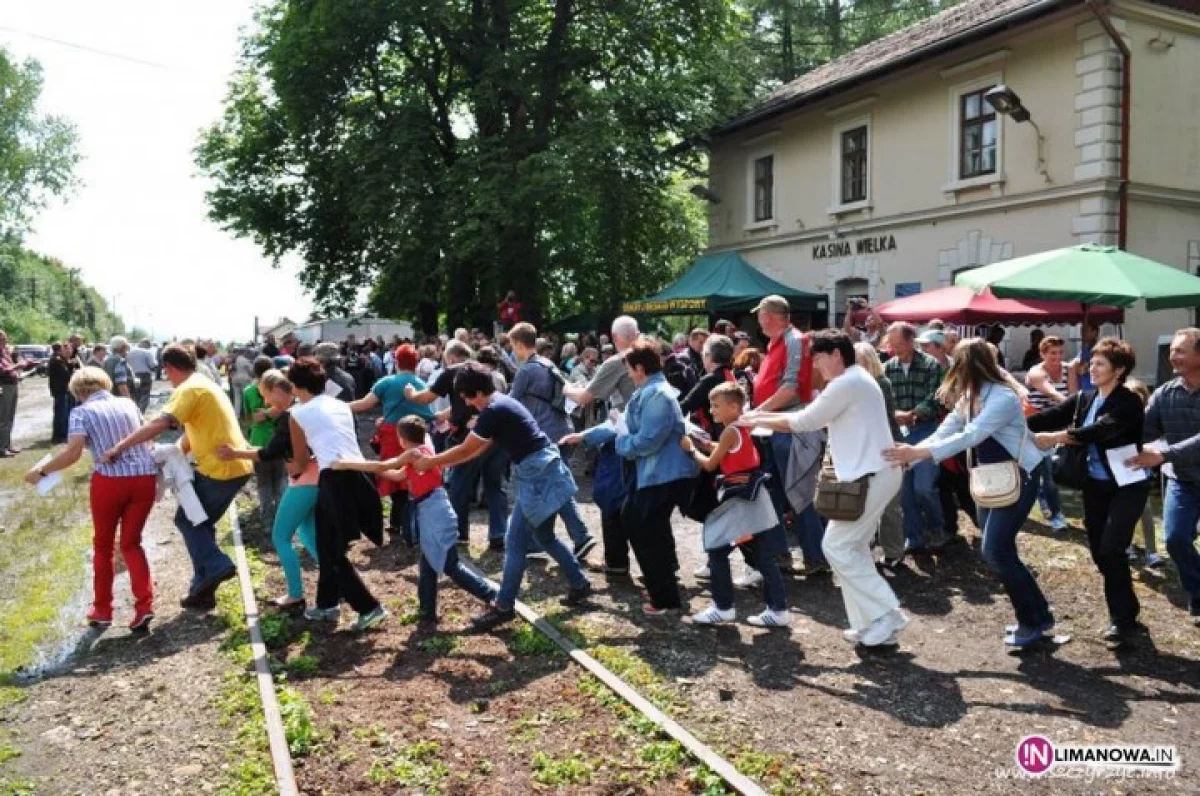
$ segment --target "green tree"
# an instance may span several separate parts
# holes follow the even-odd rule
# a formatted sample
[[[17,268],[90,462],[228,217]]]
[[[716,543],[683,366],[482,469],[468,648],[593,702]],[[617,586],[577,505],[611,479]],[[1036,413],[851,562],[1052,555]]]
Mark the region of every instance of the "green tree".
[[[299,253],[305,264],[301,279],[322,307],[332,310],[354,306],[360,285],[371,285],[371,309],[387,314],[416,316],[425,330],[436,328],[439,308],[446,308],[449,323],[486,325],[505,290],[516,289],[536,317],[582,309],[613,310],[621,300],[659,287],[704,245],[704,209],[681,189],[681,180],[703,178],[703,153],[689,144],[747,100],[752,77],[744,68],[746,21],[731,0],[412,0],[276,0],[260,13],[220,119],[202,136],[197,161],[214,185],[209,194],[212,217],[228,229],[254,239],[270,257]]]
[[[42,72],[39,63],[32,59],[17,63],[4,48],[0,46],[0,235],[18,234],[26,230],[32,219],[51,198],[69,193],[75,186],[74,170],[79,159],[74,126],[60,117],[38,114],[37,104],[42,88]]]

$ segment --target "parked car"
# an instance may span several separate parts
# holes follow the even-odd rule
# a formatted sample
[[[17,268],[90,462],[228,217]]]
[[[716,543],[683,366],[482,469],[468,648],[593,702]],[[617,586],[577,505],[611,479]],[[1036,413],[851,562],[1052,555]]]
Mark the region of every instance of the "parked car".
[[[14,360],[19,361],[25,359],[33,361],[37,363],[36,375],[45,376],[47,367],[52,351],[51,346],[47,345],[36,345],[26,344],[14,346]]]

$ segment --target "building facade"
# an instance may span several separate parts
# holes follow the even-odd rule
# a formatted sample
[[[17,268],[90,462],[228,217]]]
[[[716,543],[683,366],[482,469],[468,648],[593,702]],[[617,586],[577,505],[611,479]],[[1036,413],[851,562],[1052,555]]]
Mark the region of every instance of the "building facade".
[[[840,323],[847,297],[865,296],[874,304],[951,284],[957,272],[1010,258],[1083,242],[1117,244],[1121,225],[1122,57],[1090,7],[1077,0],[967,0],[945,12],[853,52],[792,82],[719,130],[711,142],[709,190],[720,200],[709,205],[710,252],[736,250],[771,277],[800,289],[826,292],[830,299],[830,324]],[[1126,249],[1200,275],[1200,55],[1200,10],[1189,0],[1155,3],[1118,0],[1099,8],[1131,51]],[[1138,373],[1152,376],[1159,335],[1194,322],[1192,310],[1148,312],[1140,307],[1127,311],[1124,333],[1140,354]],[[997,86],[1009,87],[1032,117],[1023,123],[996,112],[983,95]],[[1009,356],[1024,352],[1022,332],[1010,335]]]

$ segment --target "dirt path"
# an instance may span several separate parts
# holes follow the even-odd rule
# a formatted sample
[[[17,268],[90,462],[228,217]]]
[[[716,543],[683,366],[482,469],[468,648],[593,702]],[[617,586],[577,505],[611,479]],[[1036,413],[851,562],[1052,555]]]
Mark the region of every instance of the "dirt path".
[[[215,701],[229,663],[217,650],[224,632],[216,617],[185,612],[177,605],[191,577],[184,547],[172,523],[173,505],[161,504],[146,527],[146,536],[166,552],[152,563],[156,592],[156,620],[150,636],[135,636],[118,623],[132,613],[127,584],[117,584],[116,624],[103,634],[86,639],[87,648],[51,676],[29,685],[15,720],[9,725],[21,754],[9,776],[35,784],[38,794],[191,794],[212,792],[218,784],[218,768],[224,763],[232,730],[222,726],[222,713]]]

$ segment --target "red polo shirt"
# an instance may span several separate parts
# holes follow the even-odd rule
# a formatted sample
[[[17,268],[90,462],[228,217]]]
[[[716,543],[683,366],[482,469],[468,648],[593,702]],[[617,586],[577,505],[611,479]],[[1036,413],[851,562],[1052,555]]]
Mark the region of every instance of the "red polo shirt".
[[[759,406],[770,398],[782,387],[798,388],[803,347],[802,334],[791,325],[778,337],[769,342],[766,355],[754,382],[754,406]],[[775,407],[777,411],[793,408],[799,405],[799,401],[794,401],[780,407]]]

